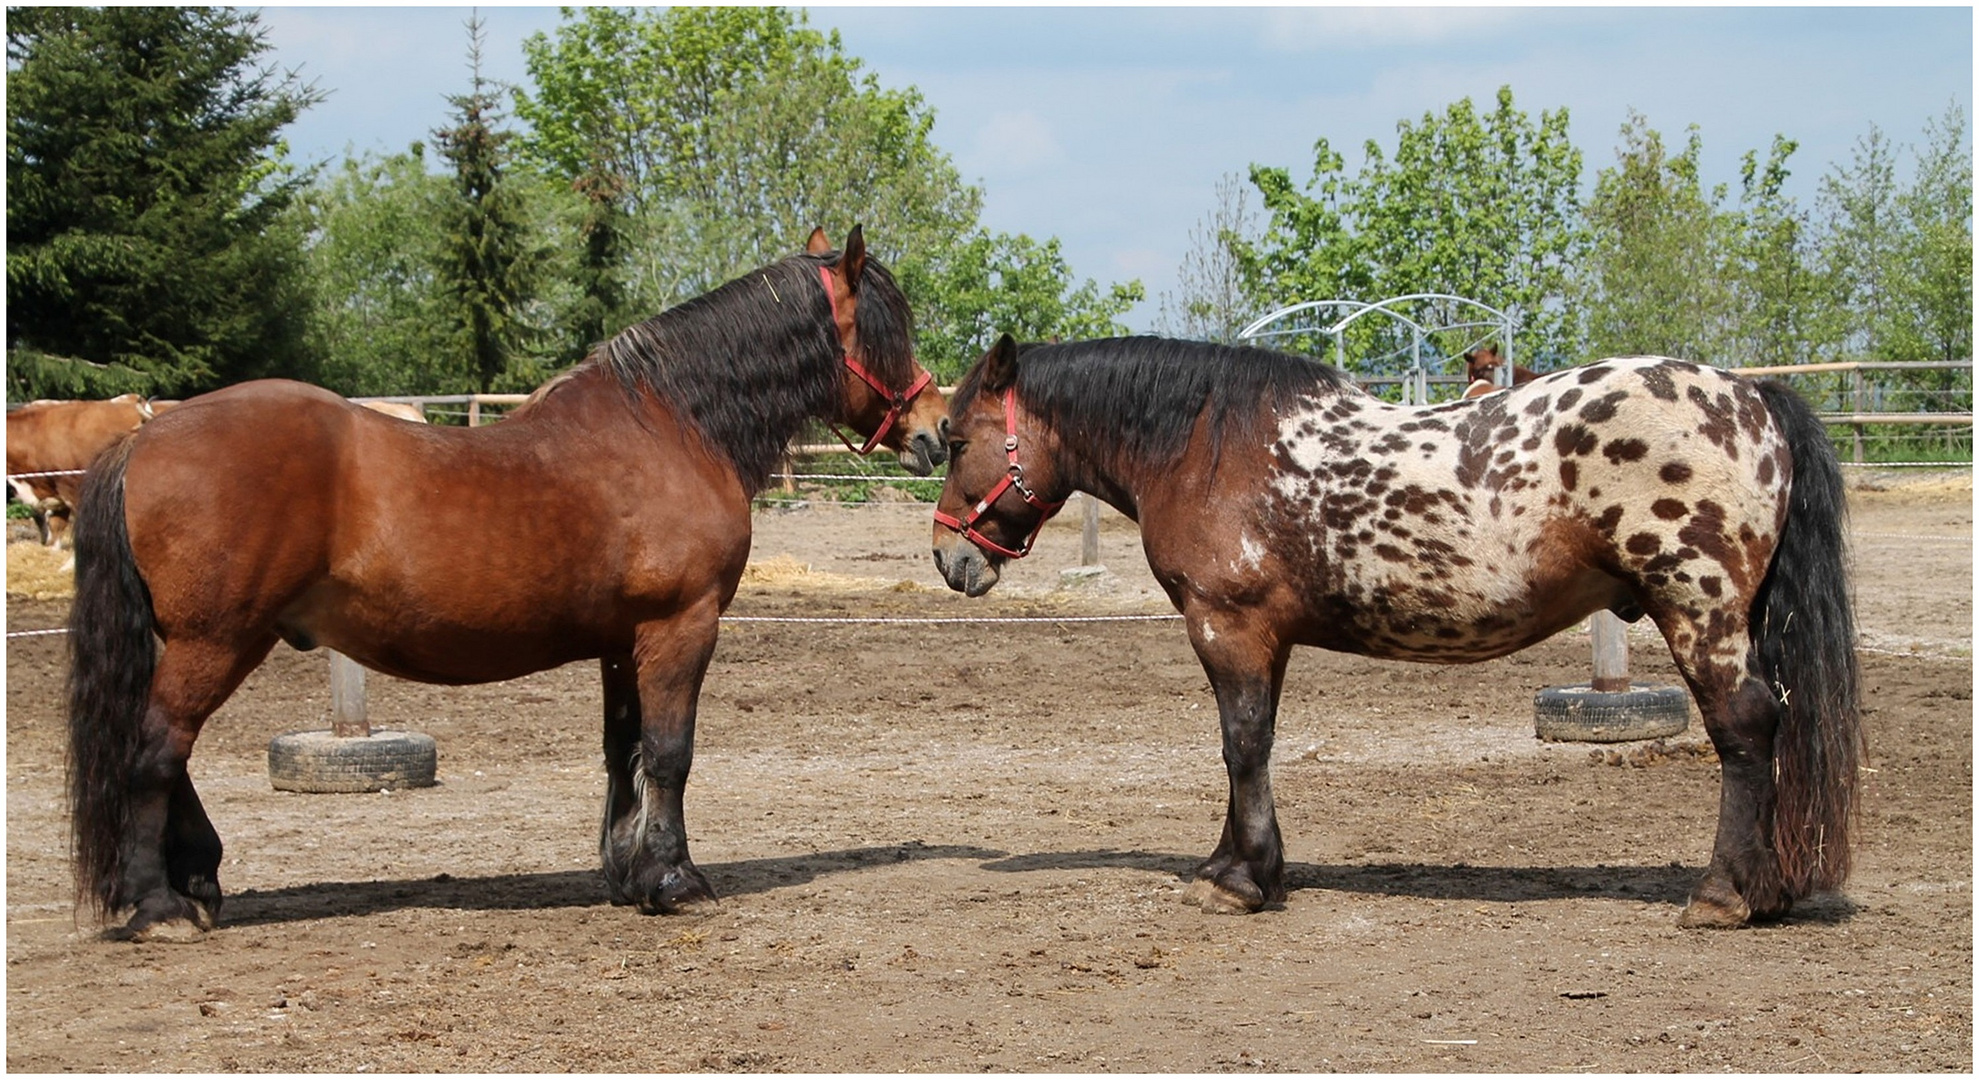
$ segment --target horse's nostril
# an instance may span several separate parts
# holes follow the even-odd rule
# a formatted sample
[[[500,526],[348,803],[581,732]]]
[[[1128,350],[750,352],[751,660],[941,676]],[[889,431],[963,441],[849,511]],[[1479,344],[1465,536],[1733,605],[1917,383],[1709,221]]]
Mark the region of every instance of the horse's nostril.
[[[950,420],[946,417],[942,417],[938,423],[939,439],[944,445],[948,438],[950,430]]]

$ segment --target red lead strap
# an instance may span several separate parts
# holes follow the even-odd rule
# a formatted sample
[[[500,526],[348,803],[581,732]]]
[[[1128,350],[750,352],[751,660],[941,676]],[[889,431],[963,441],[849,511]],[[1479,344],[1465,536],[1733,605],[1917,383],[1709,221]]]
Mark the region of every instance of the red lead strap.
[[[931,374],[924,369],[904,392],[892,392],[864,366],[854,359],[848,351],[842,356],[846,367],[890,403],[888,411],[873,435],[861,446],[855,446],[852,440],[835,424],[831,425],[833,431],[847,447],[863,457],[877,447],[903,414],[907,405],[931,380]],[[837,331],[837,305],[827,268],[821,265],[819,269],[821,282],[832,310],[834,336]]]
[[[998,483],[961,518],[936,510],[933,515],[936,522],[950,528],[978,546],[1009,558],[1021,558],[1028,554],[1046,522],[1065,505],[1065,501],[1046,502],[1024,483],[1022,467],[1017,456],[1018,442],[1016,426],[1015,392],[1014,385],[1006,389],[1003,399],[1007,435],[1005,447],[1009,462],[1008,470]],[[975,524],[1004,493],[1014,488],[1030,506],[1043,511],[1039,519],[1019,548],[1014,550],[1000,545],[979,531]]]

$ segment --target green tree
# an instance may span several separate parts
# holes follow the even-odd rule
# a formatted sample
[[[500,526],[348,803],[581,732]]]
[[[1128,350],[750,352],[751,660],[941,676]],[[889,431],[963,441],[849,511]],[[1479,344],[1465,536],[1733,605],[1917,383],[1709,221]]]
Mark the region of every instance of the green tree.
[[[306,178],[287,166],[278,132],[320,96],[314,88],[259,62],[269,46],[254,15],[208,8],[11,8],[8,14],[8,347],[138,372],[153,393],[183,394],[258,375],[311,373],[303,350],[301,236],[285,213]],[[68,376],[94,388],[102,384],[91,368],[69,365]]]
[[[1724,272],[1728,262],[1727,218],[1718,211],[1725,189],[1705,190],[1699,175],[1702,136],[1692,125],[1683,150],[1673,156],[1643,116],[1632,111],[1622,126],[1616,164],[1600,172],[1585,212],[1592,238],[1581,278],[1581,299],[1586,315],[1589,344],[1594,355],[1652,353],[1708,361],[1723,359],[1729,339],[1727,323],[1732,310],[1732,290]]]
[[[301,201],[310,236],[308,263],[315,300],[310,321],[312,346],[322,358],[322,384],[342,393],[356,395],[435,393],[461,388],[457,372],[448,371],[452,337],[437,272],[441,242],[437,210],[448,197],[449,178],[427,172],[423,145],[415,143],[409,151],[384,157],[346,158],[340,167],[320,178]]]
[[[658,11],[589,8],[568,13],[554,35],[538,34],[524,44],[534,90],[516,95],[516,112],[531,125],[523,149],[548,172],[602,195],[593,205],[610,225],[584,271],[592,309],[650,313],[796,249],[815,224],[837,229],[861,222],[874,249],[896,272],[917,314],[917,344],[925,364],[951,374],[972,361],[1003,328],[1024,336],[1063,337],[1118,331],[1114,318],[1141,297],[1138,281],[1102,289],[1073,276],[1056,241],[989,233],[978,226],[982,192],[962,182],[950,158],[933,143],[934,114],[915,89],[889,89],[844,50],[839,37],[810,29],[803,14],[779,8],[677,8]],[[1008,288],[1028,302],[1012,303],[998,290]]]
[[[452,196],[442,204],[442,236],[437,267],[447,310],[472,386],[485,394],[496,387],[529,388],[540,382],[546,371],[533,362],[530,348],[540,334],[528,318],[544,256],[531,232],[521,190],[508,177],[513,132],[500,129],[500,98],[481,72],[482,25],[478,17],[469,22],[472,92],[449,97],[454,111],[454,125],[433,132],[437,151],[453,168]]]
[[[1941,117],[1926,124],[1926,145],[1919,154],[1914,186],[1899,199],[1899,209],[1908,229],[1904,253],[1909,272],[1897,290],[1898,305],[1908,314],[1905,332],[1892,334],[1892,358],[1942,361],[1971,359],[1973,347],[1973,155],[1964,111],[1954,102]]]
[[[1077,283],[1056,238],[1040,243],[1028,236],[976,231],[935,262],[915,261],[902,268],[900,283],[915,307],[920,362],[944,382],[961,376],[1002,332],[1008,332],[1020,340],[1073,340],[1126,334],[1129,330],[1116,319],[1146,295],[1138,280],[1102,290],[1091,278]]]
[[[779,8],[675,8],[653,13],[592,8],[570,13],[554,38],[539,33],[524,43],[535,93],[517,93],[516,112],[531,125],[525,151],[559,177],[607,176],[622,189],[628,215],[623,235],[627,287],[635,302],[648,309],[666,306],[792,251],[815,224],[862,222],[878,253],[897,268],[973,228],[981,199],[931,140],[934,115],[914,89],[889,90],[843,51],[839,38],[809,29],[802,14]]]
[[[1567,110],[1542,112],[1536,123],[1515,105],[1512,90],[1500,88],[1493,111],[1480,114],[1468,97],[1414,123],[1401,122],[1392,159],[1373,139],[1364,146],[1365,164],[1357,174],[1348,174],[1345,159],[1324,137],[1316,141],[1312,176],[1301,191],[1284,168],[1252,166],[1251,174],[1270,220],[1261,239],[1232,245],[1247,291],[1265,308],[1318,299],[1380,300],[1407,294],[1440,293],[1464,297],[1512,312],[1519,320],[1520,361],[1561,362],[1577,354],[1578,332],[1569,308],[1570,272],[1581,245],[1577,193],[1582,158],[1567,137]],[[1434,326],[1473,320],[1476,309],[1430,301],[1417,314],[1418,321]],[[1453,351],[1479,335],[1475,329],[1436,343]],[[1385,331],[1370,321],[1365,332],[1379,338]]]
[[[1914,152],[1914,170],[1907,186],[1899,177],[1899,150],[1875,127],[1857,142],[1851,161],[1833,168],[1823,180],[1818,203],[1821,233],[1814,245],[1832,300],[1825,339],[1834,343],[1838,359],[1881,361],[1970,360],[1972,353],[1972,153],[1963,110],[1955,105],[1926,125],[1924,147]],[[1971,380],[1969,369],[1913,372],[1890,382],[1902,399],[1886,401],[1888,408],[1969,409]]]
[[[1782,190],[1790,174],[1785,164],[1798,144],[1777,134],[1763,166],[1753,150],[1741,158],[1741,202],[1728,223],[1730,264],[1726,274],[1732,308],[1726,354],[1711,361],[1748,367],[1807,362],[1821,335],[1829,293],[1814,266],[1807,217]]]

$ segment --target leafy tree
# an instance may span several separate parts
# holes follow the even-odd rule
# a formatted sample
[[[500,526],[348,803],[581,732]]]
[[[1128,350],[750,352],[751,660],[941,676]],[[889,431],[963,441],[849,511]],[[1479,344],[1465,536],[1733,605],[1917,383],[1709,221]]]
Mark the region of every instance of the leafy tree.
[[[810,29],[803,14],[778,8],[675,8],[657,12],[589,8],[570,12],[554,36],[538,34],[524,44],[535,90],[516,95],[516,112],[532,125],[523,150],[547,171],[586,188],[610,233],[589,233],[600,245],[586,257],[588,309],[644,313],[670,305],[795,249],[815,225],[843,228],[857,221],[900,279],[917,313],[917,342],[924,364],[957,374],[1004,328],[1028,337],[1075,336],[1119,330],[1113,319],[1140,298],[1137,281],[1109,289],[1075,280],[1056,243],[980,230],[981,191],[962,182],[952,162],[932,141],[934,115],[916,90],[886,88],[832,35]]]
[[[1785,163],[1798,144],[1777,134],[1763,167],[1754,151],[1748,151],[1741,160],[1741,203],[1726,225],[1731,239],[1727,275],[1733,311],[1727,353],[1713,362],[1761,366],[1805,361],[1820,336],[1829,294],[1813,267],[1807,217],[1781,189],[1790,174]]]
[[[1632,112],[1622,126],[1616,164],[1598,174],[1593,195],[1585,211],[1592,238],[1581,281],[1590,348],[1594,355],[1653,353],[1700,360],[1722,359],[1728,337],[1726,326],[1733,302],[1725,272],[1728,245],[1727,220],[1717,210],[1725,189],[1704,190],[1700,176],[1701,134],[1692,125],[1683,150],[1673,156],[1642,115]]]
[[[448,371],[452,335],[436,270],[442,244],[437,209],[448,196],[448,178],[427,172],[423,145],[415,143],[408,152],[382,157],[346,158],[338,169],[319,179],[301,202],[309,232],[308,265],[316,301],[310,319],[312,348],[322,357],[322,384],[352,396],[438,392],[460,388],[457,373]]]
[[[1826,339],[1837,343],[1839,358],[1884,361],[1970,360],[1972,353],[1972,176],[1971,149],[1963,111],[1955,105],[1925,126],[1926,145],[1915,153],[1915,169],[1908,187],[1898,177],[1898,149],[1876,127],[1858,141],[1852,160],[1824,176],[1818,202],[1823,228],[1816,244],[1820,269],[1833,297]],[[1971,378],[1969,369],[1908,373],[1892,387],[1907,401],[1888,401],[1889,408],[1969,409]]]
[[[1567,138],[1567,111],[1542,112],[1537,123],[1516,107],[1510,87],[1499,89],[1494,110],[1481,115],[1468,97],[1415,123],[1401,122],[1392,160],[1373,139],[1364,148],[1365,164],[1358,174],[1348,174],[1345,159],[1324,137],[1316,142],[1312,176],[1301,192],[1285,169],[1253,165],[1250,174],[1270,218],[1262,238],[1231,245],[1247,290],[1265,308],[1318,299],[1378,300],[1415,293],[1443,293],[1472,299],[1512,312],[1520,319],[1520,361],[1559,362],[1577,353],[1577,332],[1568,307],[1570,271],[1581,244],[1577,195],[1582,157]],[[1476,309],[1429,302],[1417,320],[1435,326],[1473,320]],[[1453,351],[1478,335],[1474,332],[1436,343]],[[1369,322],[1365,332],[1378,337],[1385,331]]]
[[[1955,103],[1939,118],[1926,125],[1927,144],[1919,155],[1915,184],[1898,202],[1909,232],[1906,255],[1911,272],[1898,292],[1900,304],[1910,313],[1909,333],[1893,336],[1892,359],[1969,360],[1973,354],[1973,158],[1965,114]]]
[[[916,90],[888,90],[842,49],[839,38],[809,29],[802,14],[778,8],[676,8],[654,13],[590,8],[572,13],[553,38],[538,33],[524,44],[536,93],[517,93],[517,113],[532,125],[525,151],[560,177],[607,176],[622,189],[629,220],[624,234],[627,286],[636,303],[650,310],[695,295],[751,267],[789,254],[815,224],[863,222],[879,253],[896,267],[973,228],[981,193],[962,183],[950,160],[930,140],[934,117]]]
[[[1176,295],[1162,294],[1157,326],[1163,334],[1228,344],[1260,311],[1247,293],[1235,246],[1252,240],[1256,227],[1245,184],[1235,175],[1226,175],[1216,184],[1216,208],[1191,230],[1191,246],[1178,270]]]
[[[300,313],[308,308],[299,271],[302,238],[284,214],[306,179],[287,166],[277,133],[321,94],[259,61],[269,47],[254,15],[206,8],[11,8],[8,14],[8,347],[132,370],[156,393],[183,394],[262,374],[309,374]],[[94,368],[69,366],[70,385],[108,389]]]
[[[915,306],[920,362],[943,381],[961,376],[1002,332],[1008,332],[1020,340],[1074,340],[1128,333],[1116,318],[1145,297],[1139,281],[1109,287],[1104,293],[1091,278],[1076,284],[1056,238],[1041,243],[1028,236],[976,231],[937,262],[915,261],[902,267],[900,284]]]

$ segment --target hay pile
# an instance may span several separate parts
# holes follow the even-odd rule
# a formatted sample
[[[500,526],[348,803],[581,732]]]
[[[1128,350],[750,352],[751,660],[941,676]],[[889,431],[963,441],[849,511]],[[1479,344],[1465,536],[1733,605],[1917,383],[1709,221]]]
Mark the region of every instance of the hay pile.
[[[751,562],[746,565],[741,583],[742,588],[784,588],[801,589],[808,592],[924,591],[927,587],[909,581],[891,582],[883,579],[862,577],[819,571],[787,554],[780,554],[770,558]]]
[[[71,555],[70,551],[49,549],[34,541],[10,543],[6,549],[6,590],[8,594],[39,600],[70,599],[74,594],[73,571],[66,567]]]

